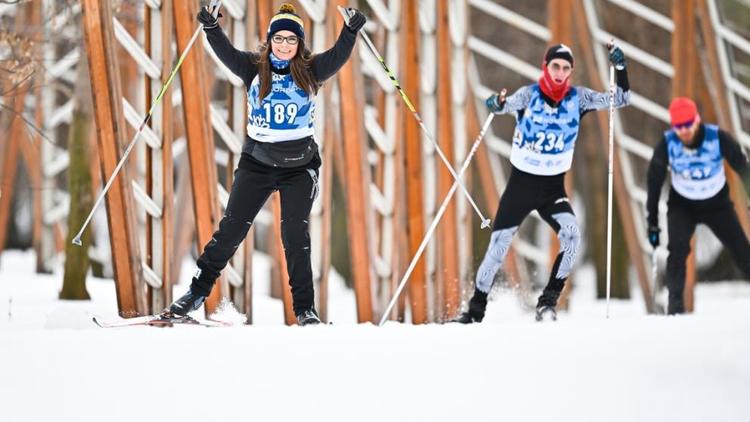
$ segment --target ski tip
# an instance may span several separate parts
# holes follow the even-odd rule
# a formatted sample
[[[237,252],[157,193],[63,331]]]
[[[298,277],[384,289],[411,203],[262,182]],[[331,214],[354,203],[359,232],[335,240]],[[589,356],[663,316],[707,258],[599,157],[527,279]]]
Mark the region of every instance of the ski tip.
[[[98,326],[102,328],[104,328],[102,324],[97,320],[96,316],[93,316],[92,319],[93,322]]]

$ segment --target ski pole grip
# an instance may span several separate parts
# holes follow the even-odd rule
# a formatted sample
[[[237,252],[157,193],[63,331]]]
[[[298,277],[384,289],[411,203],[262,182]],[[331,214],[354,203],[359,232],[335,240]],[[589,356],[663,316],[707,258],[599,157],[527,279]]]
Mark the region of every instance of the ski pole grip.
[[[211,0],[209,4],[209,8],[211,15],[215,18],[217,18],[221,7],[221,0]]]
[[[349,24],[349,20],[353,14],[351,10],[353,9],[349,8],[345,8],[341,6],[337,6],[339,13],[343,16],[344,20],[347,25]]]

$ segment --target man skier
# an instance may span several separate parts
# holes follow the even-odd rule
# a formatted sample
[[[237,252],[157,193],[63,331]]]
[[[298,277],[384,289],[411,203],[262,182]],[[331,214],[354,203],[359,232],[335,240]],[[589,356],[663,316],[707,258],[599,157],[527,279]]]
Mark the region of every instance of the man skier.
[[[750,170],[746,157],[739,146],[729,134],[714,125],[702,123],[695,103],[689,98],[679,97],[672,101],[669,108],[672,128],[664,132],[662,139],[655,148],[648,169],[647,177],[648,189],[647,206],[648,240],[655,249],[660,243],[658,205],[662,187],[668,168],[671,174],[667,216],[668,252],[666,282],[669,294],[667,314],[679,314],[685,311],[683,298],[686,269],[686,259],[690,251],[690,241],[698,223],[705,223],[729,250],[741,271],[750,279],[750,244],[742,229],[730,198],[723,164],[724,160],[739,174],[747,192],[750,180]]]
[[[543,59],[542,74],[537,83],[522,87],[503,102],[496,93],[486,100],[488,109],[497,114],[514,113],[517,122],[510,156],[511,174],[500,201],[487,251],[476,275],[474,294],[469,303],[469,309],[452,321],[463,323],[481,322],[484,317],[487,300],[496,273],[501,268],[513,236],[527,215],[534,210],[554,229],[560,242],[560,251],[553,264],[548,283],[538,300],[536,311],[536,320],[556,319],[555,307],[566,280],[572,269],[580,244],[579,227],[565,191],[564,176],[571,166],[581,118],[591,111],[609,108],[609,93],[597,92],[585,87],[571,86],[570,78],[574,68],[573,52],[565,44],[557,44],[548,49]],[[629,105],[629,86],[624,55],[620,48],[615,47],[610,50],[609,61],[616,66],[617,89],[614,100],[616,108]]]

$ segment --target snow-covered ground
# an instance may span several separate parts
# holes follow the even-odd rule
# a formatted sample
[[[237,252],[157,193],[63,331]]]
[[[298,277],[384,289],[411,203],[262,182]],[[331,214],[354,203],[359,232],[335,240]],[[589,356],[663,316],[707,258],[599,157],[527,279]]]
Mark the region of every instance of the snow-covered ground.
[[[269,421],[516,421],[750,421],[750,284],[738,282],[698,286],[696,314],[679,317],[645,316],[640,301],[613,301],[610,320],[605,319],[604,302],[592,300],[592,289],[581,270],[570,310],[555,324],[536,324],[511,292],[502,292],[490,303],[486,322],[472,326],[442,325],[415,326],[389,323],[384,327],[354,324],[354,296],[336,281],[331,288],[331,316],[336,325],[306,328],[282,326],[281,303],[256,291],[256,325],[225,328],[181,327],[166,329],[147,327],[100,329],[90,322],[91,314],[113,317],[116,305],[112,281],[91,279],[87,285],[93,301],[73,303],[56,300],[62,276],[34,275],[32,254],[3,252],[0,268],[0,421],[219,421],[242,420]]]

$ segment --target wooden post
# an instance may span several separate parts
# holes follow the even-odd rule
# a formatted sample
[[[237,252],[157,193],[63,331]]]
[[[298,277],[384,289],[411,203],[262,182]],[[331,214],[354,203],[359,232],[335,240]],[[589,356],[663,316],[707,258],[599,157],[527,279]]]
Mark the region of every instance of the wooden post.
[[[452,78],[451,66],[452,50],[450,35],[448,1],[437,1],[436,29],[437,33],[437,81],[437,109],[438,127],[437,140],[441,149],[453,167],[457,168],[454,157],[453,123]],[[459,278],[457,210],[455,201],[451,201],[447,207],[439,228],[438,237],[438,253],[439,259],[436,270],[438,280],[443,286],[442,307],[436,314],[438,321],[453,317],[458,311],[461,299]],[[446,196],[454,181],[453,177],[445,165],[438,159],[438,195],[439,201]]]
[[[368,232],[372,216],[369,198],[370,169],[366,158],[367,140],[364,129],[363,113],[364,107],[364,92],[359,60],[355,52],[347,63],[338,73],[341,104],[340,108],[342,136],[347,173],[345,180],[349,241],[353,282],[357,304],[358,322],[373,322],[371,286],[374,275],[371,259],[371,241]],[[335,23],[337,31],[342,28],[343,20],[336,18]],[[348,6],[348,2],[344,0],[336,0],[335,5]]]
[[[24,110],[25,99],[29,89],[33,84],[33,80],[31,79],[16,87],[8,77],[0,87],[1,91],[9,94],[11,113],[3,112],[3,114],[9,114],[9,128],[4,142],[0,142],[0,254],[4,248],[8,230],[13,196],[18,168],[21,137],[26,143],[26,136],[22,133],[25,123],[21,116]],[[23,25],[27,25],[31,14],[29,9],[34,6],[30,4],[26,7],[19,8],[15,17],[15,30],[20,32]]]
[[[619,147],[615,146],[613,161],[613,179],[614,197],[616,201],[628,252],[631,262],[634,266],[637,274],[647,312],[653,314],[654,308],[648,274],[636,234],[634,218],[630,204],[630,199],[624,181],[619,158]],[[581,45],[581,54],[579,54],[586,67],[586,73],[590,75],[592,88],[601,91],[605,90],[603,81],[602,81],[593,56],[594,46],[591,41],[593,38],[586,23],[586,14],[582,0],[576,0],[573,8],[575,21],[579,23],[577,27],[577,37]],[[596,113],[599,131],[599,137],[605,146],[608,141],[607,133],[608,123],[608,114],[602,111]]]
[[[570,11],[572,8],[572,0],[547,0],[547,20],[551,35],[551,44],[563,43],[569,46],[573,45],[572,21]],[[569,304],[568,299],[572,288],[573,280],[573,274],[571,273],[561,293],[560,299],[557,306],[558,309],[567,309]],[[558,236],[553,232],[551,236],[549,256],[550,270],[560,251],[560,246]],[[574,187],[574,173],[572,167],[567,173],[565,177],[565,189],[568,196],[572,201]]]
[[[671,61],[674,68],[674,76],[672,80],[672,97],[684,96],[691,98],[695,98],[696,75],[699,70],[695,50],[695,0],[685,0],[672,3],[672,16],[675,28],[672,37]],[[691,254],[687,257],[685,287],[684,293],[685,307],[686,312],[692,312],[694,303],[694,288],[696,280],[696,270],[695,253],[696,249],[695,235],[691,240]]]
[[[119,73],[114,55],[115,49],[112,24],[112,15],[109,3],[95,0],[82,0],[84,35],[90,73],[99,152],[101,160],[102,172],[107,177],[113,173],[125,146],[124,132],[125,124],[122,109]],[[106,196],[106,201],[119,313],[124,318],[140,315],[144,311],[143,282],[136,235],[133,199],[131,189],[126,181],[131,180],[127,166],[124,166]]]
[[[709,83],[701,83],[701,89],[705,91],[710,100],[703,101],[701,105],[704,109],[703,116],[706,108],[713,109],[713,115],[722,129],[735,133],[730,117],[730,107],[725,82],[722,74],[716,42],[716,35],[711,21],[707,2],[713,0],[698,0],[696,4],[696,12],[700,19],[700,29],[704,43],[695,47],[705,54],[705,58],[701,58],[704,81]],[[735,171],[725,162],[724,166],[732,200],[737,214],[746,236],[750,236],[750,215],[746,206],[747,198],[743,183]]]
[[[406,145],[406,176],[407,192],[409,255],[414,257],[423,238],[425,230],[424,221],[422,151],[421,145],[423,141],[419,126],[406,106],[402,104],[404,131],[403,141]],[[402,51],[402,57],[400,75],[404,90],[411,100],[414,107],[419,111],[419,97],[420,83],[418,51],[419,43],[418,7],[416,2],[406,2],[402,7],[401,43]],[[421,257],[408,282],[410,300],[412,312],[412,320],[414,324],[427,323],[426,288],[426,274],[424,257]]]
[[[291,289],[289,284],[290,278],[287,269],[287,263],[285,255],[285,250],[281,239],[281,215],[280,194],[276,192],[271,195],[272,207],[274,216],[273,227],[276,234],[275,239],[275,246],[276,263],[279,273],[279,284],[282,294],[282,299],[284,307],[284,317],[286,325],[293,325],[296,321],[295,315],[293,311]]]
[[[208,87],[206,83],[204,56],[201,46],[201,41],[197,40],[193,51],[188,54],[180,69],[180,76],[182,87],[184,119],[186,127],[194,206],[194,210],[199,252],[210,241],[212,234],[218,226],[220,217],[217,187],[217,174],[214,155],[215,147],[209,113],[209,104]],[[198,1],[173,0],[173,4],[177,44],[180,54],[187,46],[189,40],[199,25],[193,17],[198,9]],[[205,305],[206,315],[213,313],[226,289],[223,277],[218,280]]]
[[[12,202],[19,162],[19,143],[22,138],[27,138],[23,133],[25,123],[19,114],[23,112],[23,106],[27,92],[26,88],[21,88],[21,90],[15,93],[15,96],[11,102],[12,106],[13,114],[10,118],[10,128],[3,150],[0,150],[2,153],[2,174],[0,178],[0,251],[4,248],[7,236]]]

